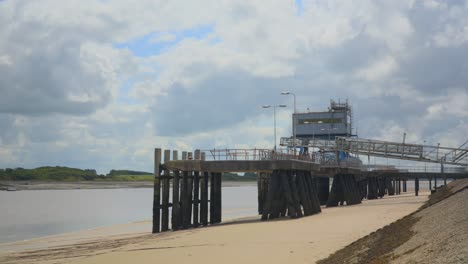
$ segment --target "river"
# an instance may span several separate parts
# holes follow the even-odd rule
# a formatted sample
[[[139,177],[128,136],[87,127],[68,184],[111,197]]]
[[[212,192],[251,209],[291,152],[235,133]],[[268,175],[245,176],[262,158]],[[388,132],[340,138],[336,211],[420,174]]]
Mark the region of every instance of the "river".
[[[153,190],[148,188],[140,188],[136,189],[111,189],[43,190],[10,192],[0,191],[0,243],[24,240],[39,237],[99,227],[145,220],[150,220],[152,215]],[[222,187],[223,219],[255,215],[257,211],[257,187],[254,183],[248,186]]]

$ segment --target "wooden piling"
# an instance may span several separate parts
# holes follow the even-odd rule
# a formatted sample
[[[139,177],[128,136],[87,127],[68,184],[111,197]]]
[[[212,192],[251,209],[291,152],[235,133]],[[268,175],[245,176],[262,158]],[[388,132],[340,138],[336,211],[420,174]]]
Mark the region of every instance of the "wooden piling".
[[[193,192],[193,226],[198,228],[199,224],[199,199],[200,181],[199,183],[200,177],[200,172],[196,171],[194,172],[193,185],[194,183]],[[195,150],[195,157],[194,155],[195,160],[200,160],[201,158],[201,154],[200,150]]]
[[[330,179],[327,177],[315,177],[315,179],[317,182],[317,192],[318,198],[320,202],[320,205],[324,205],[327,203],[330,191]]]
[[[180,198],[181,208],[180,213],[182,221],[182,226],[184,229],[188,228],[188,227],[190,223],[190,214],[187,214],[188,207],[189,207],[187,195],[188,191],[188,171],[183,171],[182,174],[182,182],[180,192]],[[182,160],[187,160],[187,152],[183,150],[182,155]]]
[[[311,171],[305,171],[303,172],[304,176],[304,180],[305,180],[308,191],[307,191],[310,201],[312,209],[312,214],[315,214],[321,212],[321,210],[320,205],[321,205],[320,201],[318,197],[317,188],[318,190],[318,184],[313,178],[310,172]],[[329,183],[329,179],[327,177],[327,183]],[[328,185],[327,191],[329,190],[329,186]]]
[[[257,194],[258,210],[257,210],[260,215],[262,214],[264,200],[263,202],[263,192],[262,177],[262,173],[257,173]]]
[[[180,173],[178,170],[174,171],[173,172],[174,176],[172,190],[173,190],[173,194],[172,198],[173,202],[172,211],[172,222],[171,222],[173,231],[174,230],[178,230],[181,226],[182,222],[180,216],[180,202],[179,198],[180,194]],[[174,149],[173,154],[173,160],[178,160],[178,151]]]
[[[209,203],[210,209],[209,219],[210,224],[215,224],[216,222],[216,200],[215,196],[216,190],[215,184],[216,180],[216,177],[214,172],[211,172],[210,175],[210,205]]]
[[[373,199],[377,199],[378,197],[378,190],[379,192],[378,183],[378,179],[375,177],[371,177],[369,178],[368,179],[368,188],[367,199],[371,200]]]
[[[276,169],[275,171],[273,171],[269,178],[267,197],[265,200],[264,207],[263,207],[261,220],[265,220],[272,219],[272,210],[273,212],[275,206],[274,199],[275,195],[279,190],[280,184]]]
[[[377,178],[378,186],[378,197],[381,198],[385,195],[387,190],[386,185],[386,176],[380,176]]]
[[[419,178],[415,178],[415,196],[418,196],[419,192]]]
[[[169,228],[169,197],[170,185],[169,187],[170,181],[170,174],[169,170],[165,169],[164,170],[164,174],[162,180],[162,204],[162,208],[161,231],[167,231]],[[165,150],[164,153],[164,164],[167,164],[170,160],[170,155],[171,151],[169,150]]]
[[[340,205],[344,205],[344,202],[346,202],[346,205],[351,205],[361,203],[361,194],[359,188],[355,179],[354,175],[345,175],[338,174],[334,176],[332,187],[327,205],[329,207]]]
[[[218,177],[217,182],[217,221],[219,224],[222,220],[222,173],[218,173],[217,176]]]
[[[204,172],[201,184],[201,196],[200,215],[200,221],[203,226],[209,225],[208,224],[208,192],[209,174],[208,172]]]
[[[222,216],[222,209],[221,202],[222,192],[221,181],[222,173],[211,172],[210,193],[210,224],[213,224],[221,222]]]
[[[385,179],[387,191],[389,196],[395,195],[395,190],[393,180],[393,178],[388,176],[385,176]]]
[[[193,201],[193,176],[194,172],[189,170],[188,175],[187,195],[187,202],[188,204],[187,211],[188,225],[190,226],[192,225],[192,221]],[[193,160],[193,154],[192,152],[188,152],[187,155],[188,160]]]
[[[403,181],[403,192],[407,192],[407,180],[406,177]]]
[[[154,154],[154,185],[153,206],[153,214],[152,233],[156,233],[160,232],[160,186],[161,188],[160,181],[160,171],[161,153],[161,149],[157,148],[156,147]]]
[[[207,172],[203,172],[203,176],[201,180],[201,195],[200,216],[200,221],[203,226],[209,225],[208,224],[208,191],[209,177],[209,173]],[[205,154],[203,151],[200,159],[205,160]]]
[[[280,175],[281,185],[284,189],[284,193],[288,203],[288,215],[292,218],[296,218],[298,215],[296,203],[299,202],[295,200],[295,197],[292,190],[291,191],[292,186],[291,181],[291,171],[280,171]]]

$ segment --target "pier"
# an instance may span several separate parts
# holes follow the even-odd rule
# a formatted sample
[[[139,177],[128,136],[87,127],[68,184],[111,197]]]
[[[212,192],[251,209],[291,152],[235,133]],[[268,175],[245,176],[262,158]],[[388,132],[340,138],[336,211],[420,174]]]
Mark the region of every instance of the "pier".
[[[397,195],[408,191],[407,182],[413,179],[415,196],[419,193],[419,182],[422,178],[430,180],[431,186],[434,180],[434,190],[437,190],[437,179],[453,179],[468,178],[468,172],[464,171],[447,169],[443,172],[427,172],[402,170],[370,170],[352,160],[326,160],[322,154],[317,152],[304,155],[291,154],[290,150],[252,149],[230,149],[196,150],[192,152],[156,149],[154,153],[154,174],[153,233],[199,227],[219,223],[222,219],[222,172],[257,172],[258,196],[258,213],[264,221],[281,217],[297,218],[321,213],[321,204],[329,207],[358,204],[364,199],[377,199],[387,195]],[[402,160],[407,158],[403,155],[398,155]],[[172,200],[170,193],[172,185]]]

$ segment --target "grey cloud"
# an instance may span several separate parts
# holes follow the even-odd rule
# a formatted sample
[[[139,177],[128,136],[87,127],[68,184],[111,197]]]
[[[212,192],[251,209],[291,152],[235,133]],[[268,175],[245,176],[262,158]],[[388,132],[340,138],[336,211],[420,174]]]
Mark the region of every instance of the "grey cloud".
[[[282,80],[259,77],[255,77],[246,72],[234,69],[230,69],[215,74],[193,87],[185,87],[180,84],[175,84],[170,90],[167,96],[162,96],[157,99],[153,111],[156,120],[155,126],[159,135],[178,136],[203,131],[207,131],[230,126],[243,121],[252,116],[260,114],[262,105],[279,103],[285,100],[279,93],[285,87]]]
[[[87,115],[107,105],[112,99],[108,78],[100,67],[96,58],[94,62],[83,58],[83,44],[110,41],[112,33],[122,28],[115,20],[102,15],[92,21],[98,21],[94,27],[87,23],[79,24],[55,23],[46,17],[40,19],[27,17],[22,11],[26,6],[25,2],[18,1],[14,8],[14,13],[10,14],[11,20],[3,21],[3,28],[0,32],[3,36],[0,42],[0,56],[5,56],[9,59],[7,63],[0,62],[0,113],[10,113],[26,115],[44,115],[52,113],[59,113],[73,115]]]

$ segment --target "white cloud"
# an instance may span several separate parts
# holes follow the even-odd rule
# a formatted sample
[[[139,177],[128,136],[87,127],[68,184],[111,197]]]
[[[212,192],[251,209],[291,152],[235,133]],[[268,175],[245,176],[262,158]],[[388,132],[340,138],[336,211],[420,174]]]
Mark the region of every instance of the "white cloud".
[[[0,146],[0,167],[51,165],[63,165],[98,168],[101,172],[117,167],[151,170],[153,147],[174,148],[181,150],[218,147],[272,147],[272,116],[258,107],[263,104],[286,103],[291,106],[291,99],[278,95],[281,90],[293,90],[298,96],[298,109],[324,110],[330,98],[349,98],[354,105],[359,119],[361,136],[398,141],[404,131],[411,141],[428,138],[451,144],[465,140],[465,134],[452,129],[466,129],[467,120],[468,80],[466,76],[467,33],[466,4],[435,1],[326,1],[312,0],[303,2],[303,10],[299,17],[294,1],[155,1],[145,0],[135,3],[121,0],[111,1],[45,0],[29,1],[11,0],[0,2]],[[150,34],[156,34],[150,42],[171,43],[170,47],[151,57],[136,57],[131,50],[116,48],[116,44],[135,41]],[[201,27],[210,26],[214,30],[201,38],[184,38],[172,33]],[[278,136],[290,135],[289,109],[278,113]]]

